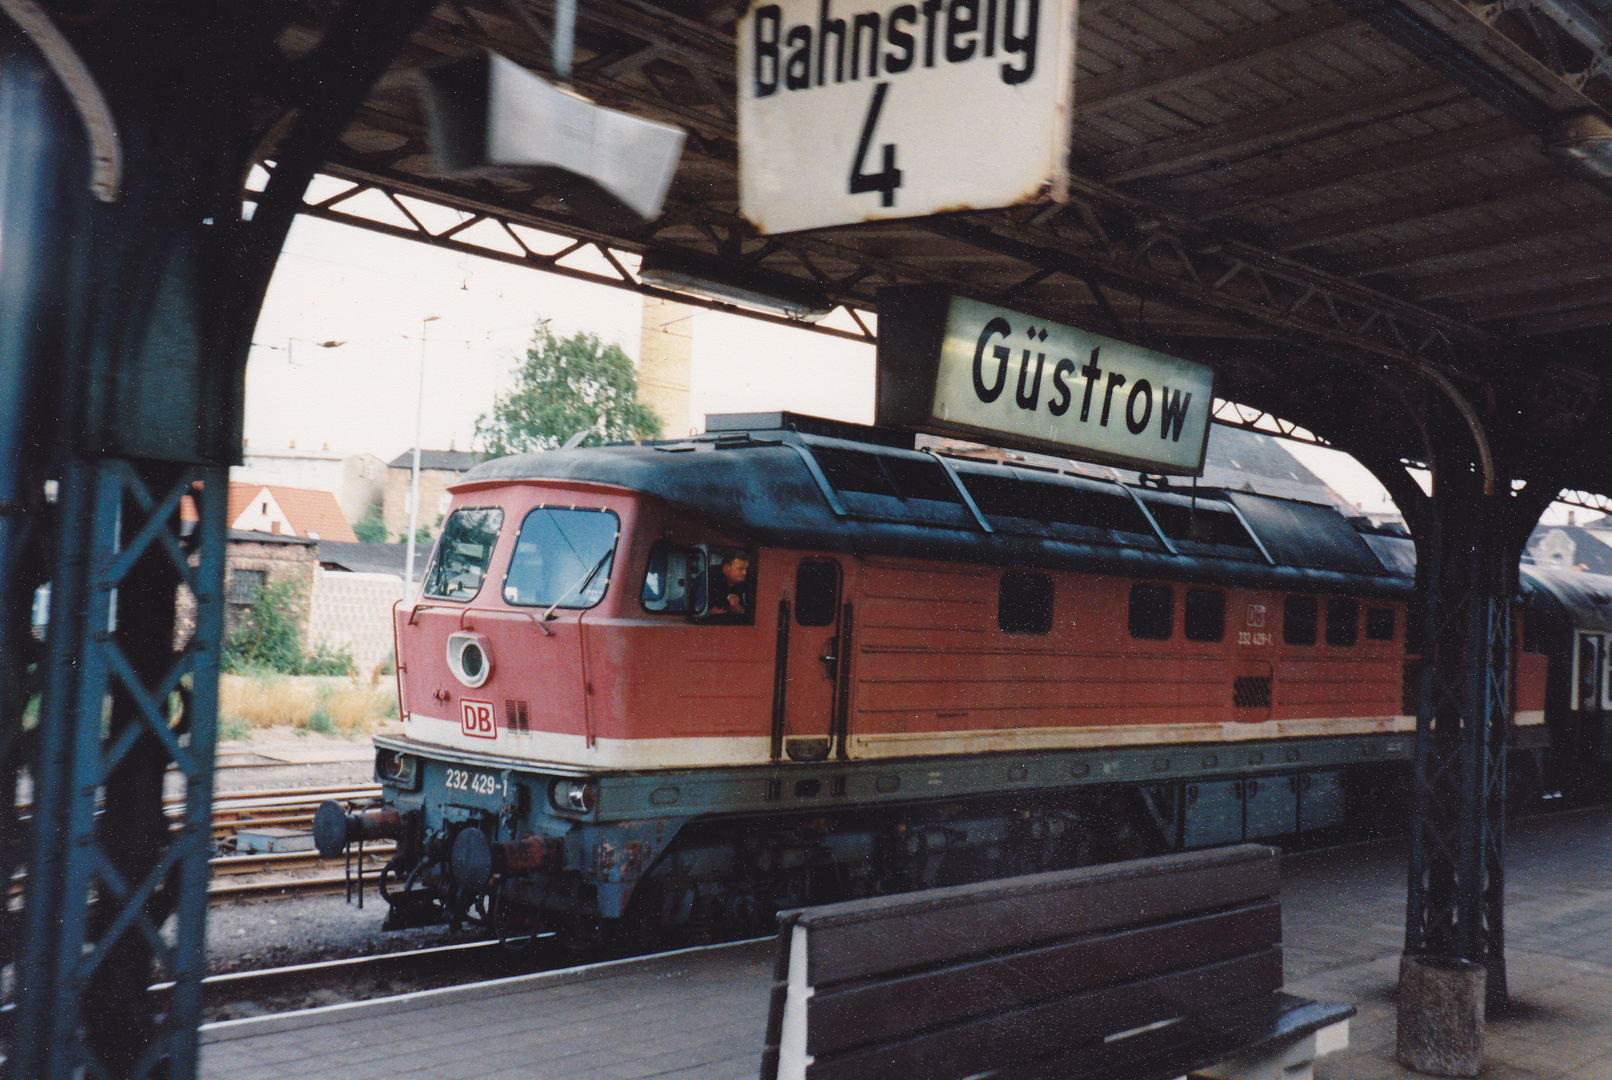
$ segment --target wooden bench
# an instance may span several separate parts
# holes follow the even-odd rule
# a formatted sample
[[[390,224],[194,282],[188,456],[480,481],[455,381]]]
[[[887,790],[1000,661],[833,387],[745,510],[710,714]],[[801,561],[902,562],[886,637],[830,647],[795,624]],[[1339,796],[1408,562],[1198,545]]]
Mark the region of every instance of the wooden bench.
[[[959,1080],[984,1074],[1007,1080],[1168,1080],[1189,1075],[1257,1080],[1308,1080],[1313,1059],[1346,1046],[1353,1006],[1310,1001],[1283,993],[1278,854],[1272,847],[1244,845],[783,912],[761,1080]]]

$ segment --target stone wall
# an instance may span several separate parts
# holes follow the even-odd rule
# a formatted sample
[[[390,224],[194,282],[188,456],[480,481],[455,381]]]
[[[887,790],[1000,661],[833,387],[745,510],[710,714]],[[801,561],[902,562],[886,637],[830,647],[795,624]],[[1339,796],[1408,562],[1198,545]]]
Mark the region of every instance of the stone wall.
[[[250,609],[262,587],[289,579],[296,582],[305,617],[314,586],[317,547],[314,541],[296,539],[266,540],[229,539],[226,546],[225,605],[225,634],[232,632],[244,614]],[[176,628],[175,647],[180,648],[189,640],[195,629],[195,600],[188,587],[180,585],[176,604]],[[307,648],[306,633],[302,645]]]
[[[330,571],[318,566],[315,571],[308,634],[310,648],[322,644],[334,651],[349,647],[360,674],[371,672],[393,655],[392,605],[403,596],[403,584],[400,578],[390,575]]]
[[[311,542],[285,542],[232,540],[227,545],[225,594],[226,600],[226,632],[233,630],[244,613],[250,609],[261,587],[289,580],[294,582],[305,613],[314,588],[317,545]],[[305,635],[303,645],[308,647]]]

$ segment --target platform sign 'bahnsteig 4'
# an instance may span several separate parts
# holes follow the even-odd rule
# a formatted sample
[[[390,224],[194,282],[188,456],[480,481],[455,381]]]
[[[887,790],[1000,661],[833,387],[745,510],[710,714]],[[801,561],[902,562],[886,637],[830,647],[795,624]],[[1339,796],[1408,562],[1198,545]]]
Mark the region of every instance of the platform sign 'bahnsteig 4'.
[[[777,0],[750,4],[739,25],[738,103],[741,213],[766,234],[956,210],[994,208],[1065,195],[1077,0]]]
[[[983,302],[920,290],[888,290],[880,296],[877,423],[1125,466],[1151,472],[1201,476],[1213,395],[1213,369],[1157,351]]]

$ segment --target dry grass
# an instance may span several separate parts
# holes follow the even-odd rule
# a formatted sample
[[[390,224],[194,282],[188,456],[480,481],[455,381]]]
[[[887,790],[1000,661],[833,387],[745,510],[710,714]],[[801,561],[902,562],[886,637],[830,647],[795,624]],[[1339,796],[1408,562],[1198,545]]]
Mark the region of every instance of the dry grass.
[[[395,684],[391,679],[370,680],[344,677],[225,674],[220,680],[220,708],[221,736],[244,733],[244,729],[282,726],[353,737],[366,734],[397,715]]]

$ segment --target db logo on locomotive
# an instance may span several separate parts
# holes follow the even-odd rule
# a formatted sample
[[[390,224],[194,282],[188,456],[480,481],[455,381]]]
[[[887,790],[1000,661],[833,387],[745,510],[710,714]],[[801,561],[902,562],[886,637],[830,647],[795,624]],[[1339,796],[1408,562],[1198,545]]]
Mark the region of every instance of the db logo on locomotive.
[[[462,731],[467,736],[491,739],[496,739],[496,727],[494,721],[493,703],[466,699],[462,699]]]

